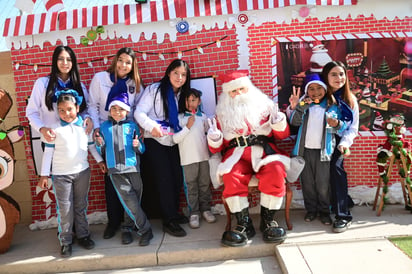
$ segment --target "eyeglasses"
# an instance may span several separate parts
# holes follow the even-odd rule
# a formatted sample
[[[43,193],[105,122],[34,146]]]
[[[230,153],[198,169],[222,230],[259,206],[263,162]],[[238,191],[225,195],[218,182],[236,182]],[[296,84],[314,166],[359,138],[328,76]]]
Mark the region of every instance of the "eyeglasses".
[[[68,62],[72,62],[71,58],[58,57],[60,58],[56,59],[59,61],[57,62],[66,62],[64,61]]]

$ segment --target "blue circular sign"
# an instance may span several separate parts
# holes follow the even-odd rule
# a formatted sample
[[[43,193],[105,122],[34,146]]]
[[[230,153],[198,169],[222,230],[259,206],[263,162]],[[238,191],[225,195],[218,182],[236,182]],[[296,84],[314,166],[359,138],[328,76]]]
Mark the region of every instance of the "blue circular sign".
[[[189,25],[187,21],[183,20],[179,22],[178,22],[176,26],[177,31],[180,33],[184,33],[188,31],[189,29]]]

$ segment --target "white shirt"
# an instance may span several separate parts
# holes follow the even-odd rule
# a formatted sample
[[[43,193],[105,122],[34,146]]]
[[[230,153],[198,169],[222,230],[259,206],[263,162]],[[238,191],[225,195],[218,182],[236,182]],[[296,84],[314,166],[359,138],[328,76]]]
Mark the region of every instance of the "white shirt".
[[[202,116],[195,115],[195,122],[189,130],[186,126],[189,116],[184,116],[184,114],[180,112],[179,117],[179,123],[182,128],[182,130],[177,133],[173,134],[173,142],[178,143],[181,163],[181,165],[188,165],[194,163],[205,161],[209,160],[209,153],[206,135],[207,129],[207,119],[206,115],[202,113]]]
[[[76,125],[77,118],[76,121],[64,126],[57,124],[53,126],[56,136],[55,141],[46,144],[45,150],[43,156],[41,172],[41,176],[49,176],[50,172],[50,167],[52,164],[52,175],[60,175],[77,174],[89,167],[88,158],[88,148],[97,162],[104,161],[97,151],[92,140],[91,134],[87,135],[86,136],[85,129],[81,126]],[[49,145],[54,145],[54,148]]]
[[[36,80],[31,93],[26,110],[26,116],[28,119],[31,126],[36,130],[40,132],[40,128],[45,127],[50,127],[60,121],[57,111],[57,104],[53,102],[53,110],[49,111],[46,105],[45,101],[45,97],[47,86],[49,82],[49,76],[45,77],[42,77]],[[87,90],[82,83],[82,87],[86,102],[87,104],[89,97]],[[44,141],[43,136],[41,136],[43,142]]]
[[[165,118],[165,114],[163,108],[163,101],[160,92],[156,95],[157,90],[160,84],[161,83],[154,83],[146,88],[136,107],[134,117],[140,126],[145,130],[144,135],[145,138],[153,138],[157,141],[163,145],[170,146],[175,145],[171,136],[169,135],[165,135],[162,137],[158,137],[154,138],[151,134],[154,127],[160,125],[155,121],[163,121]],[[178,99],[180,95],[179,93],[175,98],[176,103],[178,106]]]
[[[314,149],[321,149],[321,145],[322,141],[324,124],[325,113],[325,109],[319,105],[312,105],[308,110],[308,120],[306,133],[305,140],[305,148]]]

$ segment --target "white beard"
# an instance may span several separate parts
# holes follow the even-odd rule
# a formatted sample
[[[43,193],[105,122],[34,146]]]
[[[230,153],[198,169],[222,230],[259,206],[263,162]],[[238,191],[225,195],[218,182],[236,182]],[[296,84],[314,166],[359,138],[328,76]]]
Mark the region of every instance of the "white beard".
[[[261,121],[269,116],[272,112],[274,108],[274,103],[268,96],[252,85],[248,89],[247,93],[238,95],[233,98],[230,97],[228,92],[224,92],[220,95],[216,110],[216,114],[222,129],[225,132],[229,132],[233,134],[243,134],[254,133],[254,129],[258,129],[261,124]]]

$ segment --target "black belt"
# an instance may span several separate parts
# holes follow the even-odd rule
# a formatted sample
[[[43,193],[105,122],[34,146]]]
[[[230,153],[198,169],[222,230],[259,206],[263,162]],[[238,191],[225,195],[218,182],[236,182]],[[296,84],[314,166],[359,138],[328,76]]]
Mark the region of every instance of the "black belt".
[[[269,137],[262,135],[250,135],[246,136],[242,136],[234,138],[230,140],[228,145],[224,151],[223,152],[224,155],[229,149],[236,147],[244,147],[256,145],[262,146],[264,150],[267,155],[274,154],[276,153],[269,144],[270,142],[271,144],[271,140]]]

